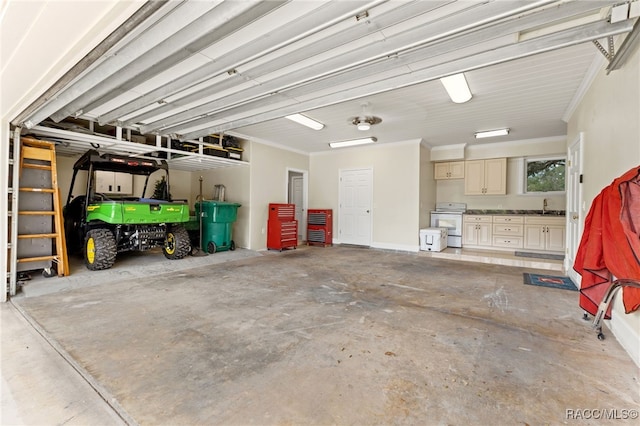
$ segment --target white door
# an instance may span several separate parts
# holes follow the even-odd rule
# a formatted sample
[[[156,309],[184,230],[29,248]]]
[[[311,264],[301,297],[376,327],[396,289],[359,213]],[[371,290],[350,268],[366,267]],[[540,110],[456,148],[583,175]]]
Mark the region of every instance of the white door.
[[[583,144],[581,133],[575,142],[569,148],[567,166],[568,166],[567,179],[567,239],[565,261],[565,268],[567,275],[577,283],[581,281],[579,274],[573,270],[573,266],[581,237],[581,226],[580,215],[582,195],[581,175],[582,165],[581,148]]]
[[[372,230],[372,201],[373,179],[373,169],[363,169],[341,170],[339,177],[339,241],[345,244],[349,244],[371,246]]]
[[[304,235],[306,231],[303,202],[303,176],[293,176],[291,179],[291,197],[290,202],[295,204],[295,217],[298,222],[298,241],[305,241]]]

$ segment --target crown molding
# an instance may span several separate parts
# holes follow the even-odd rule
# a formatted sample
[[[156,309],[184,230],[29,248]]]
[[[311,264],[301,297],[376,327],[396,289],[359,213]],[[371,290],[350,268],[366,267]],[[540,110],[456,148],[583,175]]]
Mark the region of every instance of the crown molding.
[[[573,97],[562,116],[562,120],[567,123],[568,123],[578,106],[581,102],[598,74],[602,70],[606,64],[606,59],[603,55],[596,51],[594,54],[594,58],[583,78]]]

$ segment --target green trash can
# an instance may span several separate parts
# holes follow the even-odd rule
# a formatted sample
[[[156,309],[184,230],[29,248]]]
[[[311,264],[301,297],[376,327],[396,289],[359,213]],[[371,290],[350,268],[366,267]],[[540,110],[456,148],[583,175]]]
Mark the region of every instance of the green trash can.
[[[235,250],[235,243],[232,238],[232,227],[237,218],[237,210],[241,205],[237,203],[224,202],[218,201],[197,201],[195,205],[196,217],[198,221],[202,210],[202,228],[201,232],[202,238],[201,248],[211,254],[220,251]]]

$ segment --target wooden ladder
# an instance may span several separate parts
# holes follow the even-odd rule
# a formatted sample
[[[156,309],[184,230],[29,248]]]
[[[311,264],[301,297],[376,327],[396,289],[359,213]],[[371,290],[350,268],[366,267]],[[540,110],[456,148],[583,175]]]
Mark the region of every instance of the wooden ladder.
[[[64,221],[62,211],[61,201],[57,178],[55,143],[23,137],[21,141],[19,173],[21,177],[24,169],[32,169],[50,171],[51,181],[51,186],[43,188],[27,187],[19,186],[19,192],[43,193],[52,194],[53,211],[37,210],[18,210],[18,216],[53,216],[53,232],[47,233],[17,234],[18,244],[20,240],[47,239],[55,239],[55,254],[49,255],[19,258],[15,255],[15,265],[11,265],[11,273],[16,273],[18,263],[34,262],[51,260],[55,262],[58,276],[65,276],[69,274],[69,269],[65,236],[64,231]],[[13,225],[17,227],[17,222]]]

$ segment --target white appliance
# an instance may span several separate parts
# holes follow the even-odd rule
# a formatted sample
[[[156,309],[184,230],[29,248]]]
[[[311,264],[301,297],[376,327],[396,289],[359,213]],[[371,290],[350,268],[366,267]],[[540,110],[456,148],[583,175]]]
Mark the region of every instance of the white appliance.
[[[433,228],[446,228],[448,233],[447,240],[447,246],[458,248],[462,247],[462,231],[463,227],[462,223],[463,215],[466,210],[466,203],[436,203],[436,210],[431,211],[431,217],[430,226]]]
[[[436,251],[438,252],[444,250],[447,246],[447,239],[448,233],[446,228],[428,228],[420,230],[420,249],[426,251]]]

